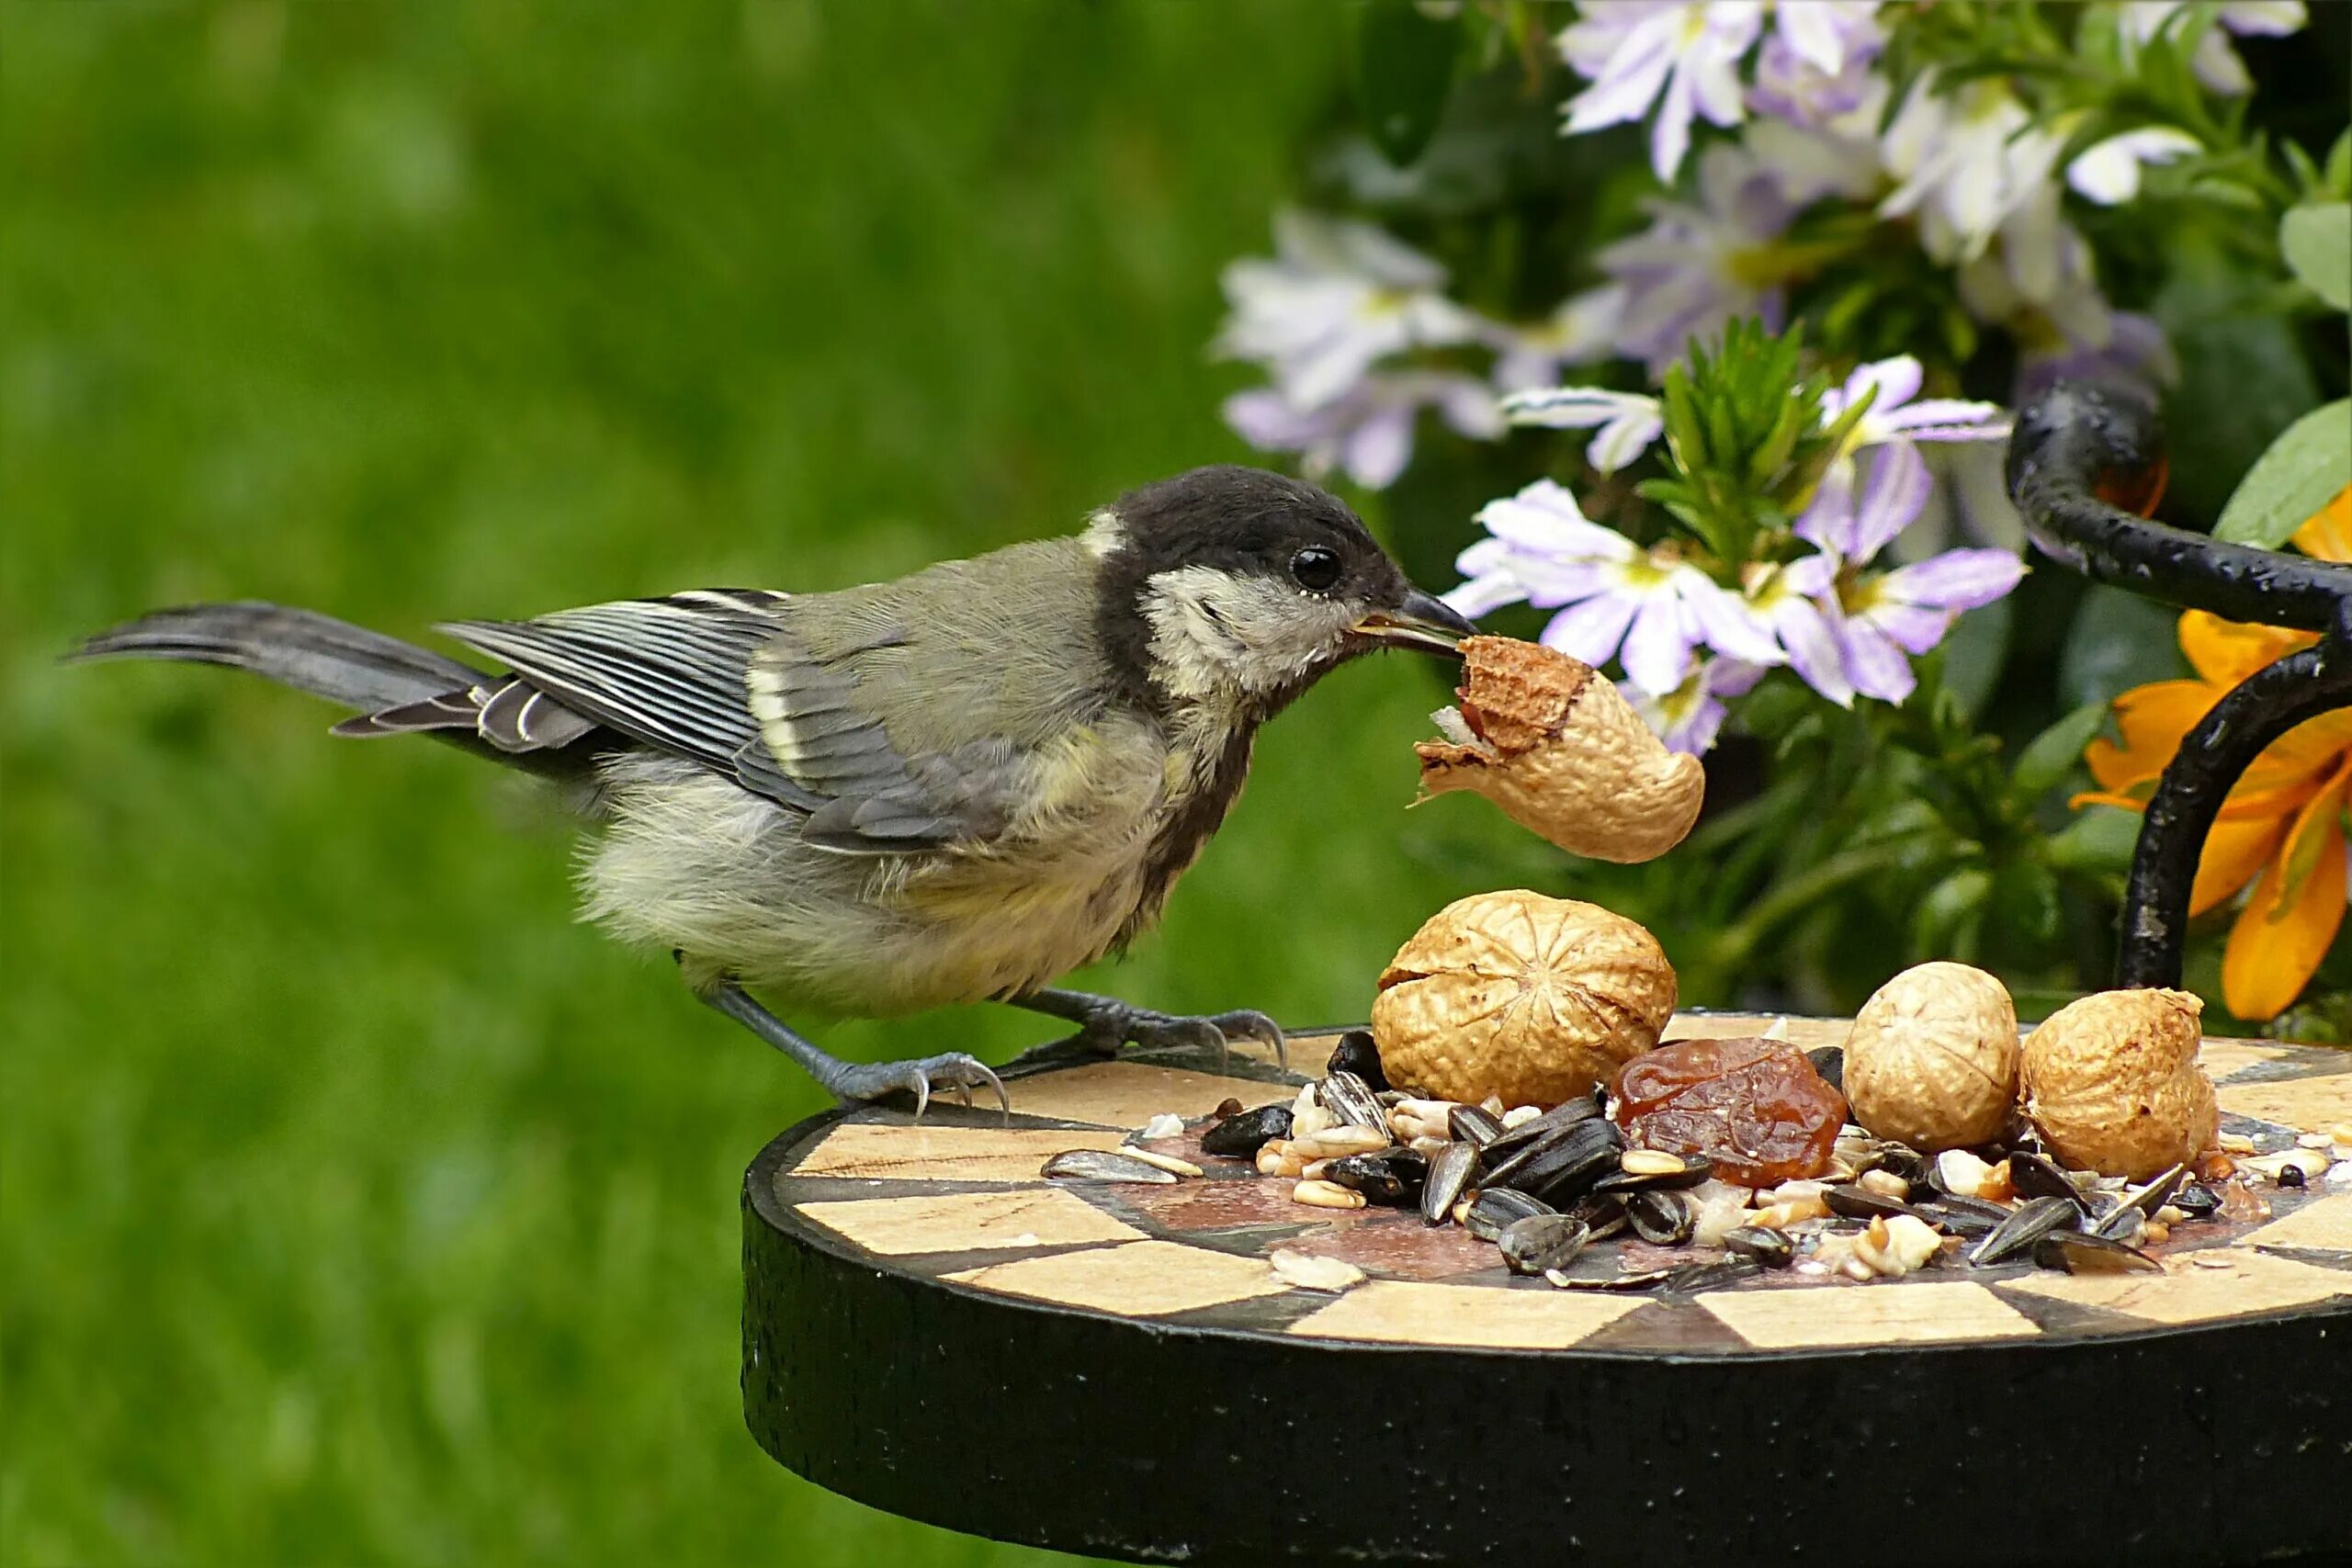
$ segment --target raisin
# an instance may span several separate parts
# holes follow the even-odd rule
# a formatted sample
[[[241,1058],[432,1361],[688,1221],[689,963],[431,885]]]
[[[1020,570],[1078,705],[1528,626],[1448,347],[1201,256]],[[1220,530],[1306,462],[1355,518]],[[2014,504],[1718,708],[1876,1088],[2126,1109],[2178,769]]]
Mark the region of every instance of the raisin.
[[[1760,1038],[1676,1041],[1628,1060],[1615,1077],[1611,1111],[1632,1145],[1709,1157],[1720,1179],[1758,1188],[1824,1174],[1849,1110],[1842,1093],[1826,1082],[1804,1055],[1782,1042]]]

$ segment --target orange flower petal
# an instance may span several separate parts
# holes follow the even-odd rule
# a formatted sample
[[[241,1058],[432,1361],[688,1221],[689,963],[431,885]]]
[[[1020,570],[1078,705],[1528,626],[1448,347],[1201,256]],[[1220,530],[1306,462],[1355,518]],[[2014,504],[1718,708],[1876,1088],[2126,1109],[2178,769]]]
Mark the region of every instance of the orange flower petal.
[[[2216,821],[2205,840],[2191,893],[2189,914],[2198,916],[2223,903],[2261,872],[2287,836],[2288,822],[2281,817],[2271,817],[2251,821]]]
[[[2302,552],[2320,558],[2336,562],[2352,561],[2352,486],[2346,487],[2291,536],[2291,542]]]
[[[2120,695],[2114,705],[2122,739],[2120,747],[2101,738],[2086,748],[2085,760],[2096,780],[2110,791],[2155,775],[2168,762],[2188,730],[2199,721],[2223,694],[2220,690],[2198,681],[2173,681],[2140,686]]]
[[[2234,925],[2224,953],[2223,993],[2231,1011],[2246,1020],[2269,1020],[2290,1006],[2312,977],[2334,940],[2346,912],[2346,853],[2342,822],[2347,772],[2340,774],[2306,805]]]
[[[2315,634],[2229,622],[2204,611],[2193,610],[2183,613],[2178,625],[2178,643],[2191,665],[2204,681],[2223,687],[2233,686],[2282,656],[2316,642]]]

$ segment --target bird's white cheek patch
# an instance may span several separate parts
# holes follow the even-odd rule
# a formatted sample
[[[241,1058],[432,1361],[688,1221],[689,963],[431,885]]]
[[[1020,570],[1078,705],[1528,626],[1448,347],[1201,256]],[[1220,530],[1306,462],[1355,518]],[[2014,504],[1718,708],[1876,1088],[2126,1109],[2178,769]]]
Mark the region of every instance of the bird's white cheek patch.
[[[1176,695],[1199,698],[1219,692],[1270,693],[1301,680],[1317,662],[1337,655],[1361,608],[1306,595],[1272,578],[1193,565],[1159,573],[1147,581],[1142,611],[1153,632],[1150,650],[1167,684]]]

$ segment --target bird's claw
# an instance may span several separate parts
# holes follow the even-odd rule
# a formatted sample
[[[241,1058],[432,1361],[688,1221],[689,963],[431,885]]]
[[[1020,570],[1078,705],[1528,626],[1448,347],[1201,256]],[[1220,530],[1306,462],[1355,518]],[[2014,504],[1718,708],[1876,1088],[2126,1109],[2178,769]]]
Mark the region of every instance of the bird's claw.
[[[1108,1055],[1128,1043],[1143,1048],[1189,1047],[1216,1050],[1221,1065],[1227,1061],[1232,1040],[1254,1039],[1272,1047],[1278,1064],[1287,1068],[1286,1036],[1268,1014],[1253,1010],[1240,1010],[1212,1015],[1172,1015],[1122,1004],[1090,1020],[1081,1033],[1091,1046]]]
[[[881,1063],[847,1065],[827,1086],[843,1104],[851,1106],[877,1100],[901,1091],[914,1096],[917,1122],[925,1114],[933,1089],[953,1089],[966,1106],[972,1103],[971,1089],[982,1086],[993,1090],[1006,1117],[1010,1115],[1009,1095],[999,1077],[984,1063],[966,1053],[950,1053],[933,1056]]]

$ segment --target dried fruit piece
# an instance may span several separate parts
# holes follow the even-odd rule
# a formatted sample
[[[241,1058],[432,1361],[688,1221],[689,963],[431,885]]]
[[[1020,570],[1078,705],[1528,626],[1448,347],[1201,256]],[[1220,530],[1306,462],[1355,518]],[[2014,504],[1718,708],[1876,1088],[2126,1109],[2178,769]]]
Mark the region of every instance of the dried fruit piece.
[[[1928,1153],[1991,1141],[2005,1130],[2016,1095],[2019,1045],[2014,1005],[1999,980],[1978,968],[1939,961],[1916,966],[1894,976],[1870,998],[1858,1013],[1845,1046],[1843,1087],[1857,1122],[1871,1134]]]
[[[1625,1060],[1651,1047],[1674,1009],[1677,982],[1662,949],[1644,928],[1596,906],[1515,889],[1474,896],[1442,909],[1405,943],[1380,979],[1371,1023],[1390,1080],[1417,1093],[1472,1103],[1497,1094],[1505,1103],[1554,1105],[1587,1092]]]
[[[2219,1114],[2211,1084],[2197,1062],[2201,1002],[2193,995],[2167,989],[2143,988],[2098,993],[2077,999],[2051,1017],[2027,1038],[2020,1057],[2026,1114],[2051,1149],[2066,1166],[2143,1180],[2212,1146]]]
[[[1431,795],[1465,788],[1486,795],[1517,823],[1573,853],[1625,863],[1654,859],[1682,840],[1696,819],[1704,794],[1704,773],[1697,757],[1668,750],[1610,682],[1587,664],[1542,645],[1500,637],[1473,637],[1460,644],[1465,668],[1459,710],[1444,710],[1434,719],[1453,739],[1417,744],[1424,787]]]
[[[1823,1175],[1848,1111],[1843,1096],[1826,1083],[1804,1055],[1781,1041],[1753,1038],[1677,1041],[1628,1061],[1616,1078],[1611,1112],[1634,1146],[1708,1156],[1721,1179],[1748,1187]]]

